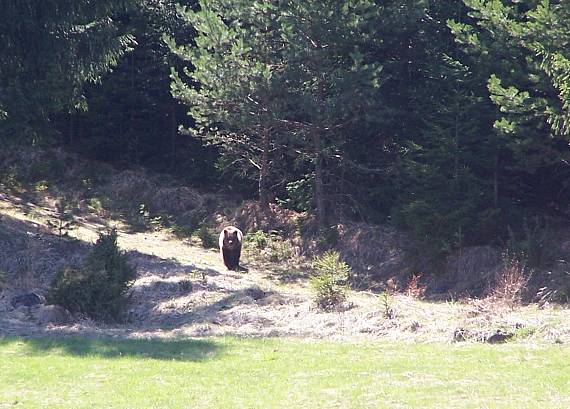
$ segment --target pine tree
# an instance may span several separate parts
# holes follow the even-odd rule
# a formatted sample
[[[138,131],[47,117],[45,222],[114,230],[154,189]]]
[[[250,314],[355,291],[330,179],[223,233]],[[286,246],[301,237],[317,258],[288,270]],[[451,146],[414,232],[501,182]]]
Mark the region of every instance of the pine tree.
[[[501,169],[499,194],[502,204],[503,218],[510,227],[520,231],[524,225],[524,217],[546,212],[565,213],[570,196],[569,184],[570,176],[570,153],[567,130],[568,96],[566,90],[569,85],[566,64],[568,54],[566,45],[569,39],[568,16],[568,6],[563,3],[545,1],[498,1],[492,0],[478,1],[464,0],[465,4],[470,7],[470,18],[463,23],[449,23],[465,53],[462,59],[481,80],[486,82],[488,96],[496,109],[493,120],[497,150],[495,169]]]
[[[88,110],[56,115],[54,122],[62,145],[90,158],[107,161],[120,166],[144,166],[154,170],[174,174],[195,185],[212,187],[218,181],[215,167],[217,150],[203,146],[201,141],[179,134],[178,125],[189,126],[193,123],[186,113],[186,107],[179,103],[170,93],[170,66],[182,69],[183,64],[169,49],[162,39],[164,32],[174,37],[187,40],[193,38],[194,32],[181,21],[176,9],[177,0],[147,0],[139,7],[128,11],[125,18],[137,43],[133,50],[122,58],[112,70],[102,76],[100,84],[86,84],[84,94],[89,104]],[[187,0],[187,4],[192,7],[194,0]]]
[[[97,81],[101,74],[116,64],[118,60],[134,43],[134,37],[128,33],[128,26],[120,19],[123,12],[140,0],[42,0],[9,0],[3,3],[0,18],[0,108],[6,120],[0,123],[4,135],[15,135],[20,139],[26,136],[28,140],[37,141],[52,113],[85,108],[82,87],[84,83]]]
[[[258,190],[262,209],[269,210],[269,178],[271,162],[271,151],[280,128],[281,109],[283,89],[277,86],[277,72],[281,70],[279,58],[275,54],[279,45],[271,34],[275,28],[275,6],[264,1],[242,1],[230,2],[209,0],[200,2],[199,12],[182,7],[180,11],[197,32],[195,47],[174,44],[170,39],[171,49],[193,66],[182,73],[173,70],[172,94],[189,106],[189,113],[195,121],[195,127],[187,131],[218,147],[224,156],[224,163],[233,171],[240,170],[246,174],[254,168],[258,175]]]
[[[383,8],[379,7],[372,1],[312,1],[291,0],[280,3],[280,39],[284,45],[282,55],[284,65],[283,82],[288,87],[293,109],[291,113],[290,128],[298,137],[299,146],[311,160],[314,168],[314,198],[319,226],[324,227],[327,223],[330,211],[327,194],[331,189],[332,184],[328,176],[343,160],[343,147],[347,140],[346,131],[355,124],[364,124],[382,116],[379,89],[386,78],[382,72],[383,67],[371,51],[383,40],[375,32],[380,25]]]
[[[513,157],[512,169],[527,177],[542,178],[545,173],[557,172],[553,169],[562,165],[569,159],[568,149],[563,148],[568,138],[568,106],[570,79],[570,66],[566,44],[570,38],[570,29],[567,23],[569,8],[564,4],[551,4],[548,0],[532,1],[464,0],[471,9],[472,24],[450,24],[457,39],[474,58],[470,63],[473,68],[478,64],[478,70],[485,73],[490,98],[498,109],[494,127],[498,135],[505,143]],[[515,184],[517,190],[521,185]]]
[[[198,12],[184,10],[185,15],[198,32],[195,49],[183,46],[173,47],[181,57],[188,59],[194,67],[186,73],[199,85],[189,85],[178,72],[173,73],[173,94],[190,106],[190,113],[196,122],[195,133],[217,145],[232,159],[232,166],[239,164],[258,169],[260,198],[263,207],[267,207],[270,154],[277,146],[277,141],[289,152],[298,152],[311,160],[313,166],[314,196],[319,224],[324,225],[327,219],[326,190],[326,163],[338,158],[342,150],[343,131],[351,124],[378,115],[375,95],[382,81],[380,65],[366,54],[374,40],[374,28],[378,23],[378,10],[373,1],[332,1],[321,2],[290,0],[277,3],[259,1],[247,2],[202,1]]]

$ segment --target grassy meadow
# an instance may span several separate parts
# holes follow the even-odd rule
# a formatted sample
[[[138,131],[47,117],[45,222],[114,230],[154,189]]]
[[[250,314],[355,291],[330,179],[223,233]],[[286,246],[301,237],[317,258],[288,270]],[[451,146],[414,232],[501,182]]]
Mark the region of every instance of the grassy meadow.
[[[555,345],[534,346],[519,344],[492,345],[469,344],[341,343],[326,341],[286,339],[246,339],[226,337],[182,340],[87,338],[0,338],[0,408],[338,408],[570,408],[570,347]]]

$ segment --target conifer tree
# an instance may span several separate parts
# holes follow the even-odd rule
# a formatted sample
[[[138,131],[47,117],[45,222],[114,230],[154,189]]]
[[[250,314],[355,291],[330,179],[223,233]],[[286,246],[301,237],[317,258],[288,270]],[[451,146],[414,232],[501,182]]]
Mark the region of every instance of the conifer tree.
[[[121,21],[121,15],[128,8],[136,4],[139,0],[8,0],[3,3],[0,18],[0,110],[6,120],[0,123],[4,135],[26,136],[33,141],[37,141],[40,131],[53,113],[86,107],[81,88],[84,83],[97,81],[101,74],[117,63],[118,59],[134,44],[134,38],[128,32],[125,22]]]
[[[465,0],[465,4],[471,9],[471,21],[467,23],[450,23],[451,28],[468,56],[467,64],[486,79],[489,97],[497,108],[494,126],[497,138],[506,149],[502,156],[509,181],[503,185],[510,197],[510,202],[526,206],[552,206],[570,199],[566,181],[570,176],[570,169],[567,164],[570,157],[568,123],[570,72],[567,45],[570,38],[570,29],[568,25],[569,6],[563,2],[551,2],[547,0],[531,1]]]
[[[371,1],[336,0],[318,1],[288,0],[280,3],[280,39],[284,45],[282,55],[284,66],[283,79],[289,91],[293,109],[291,114],[295,121],[292,128],[298,134],[302,147],[311,159],[314,167],[314,194],[318,223],[323,228],[327,223],[329,215],[327,193],[331,188],[327,179],[327,167],[339,166],[338,161],[342,161],[343,146],[346,142],[346,131],[350,126],[358,123],[362,126],[382,116],[379,89],[386,78],[382,73],[383,66],[372,52],[382,40],[377,31],[384,9]]]
[[[500,113],[494,124],[498,133],[507,139],[507,144],[520,162],[520,168],[532,174],[541,167],[550,165],[563,159],[560,150],[556,148],[560,137],[570,136],[569,109],[570,62],[566,45],[570,39],[570,29],[568,25],[569,5],[552,3],[546,0],[536,1],[508,1],[490,0],[484,1],[464,0],[472,10],[471,14],[477,25],[461,24],[451,24],[459,42],[472,52],[485,67],[490,98],[499,109]]]
[[[275,136],[278,132],[282,89],[277,86],[276,72],[281,69],[278,59],[275,55],[277,44],[272,35],[275,23],[275,7],[270,3],[263,1],[237,1],[233,2],[210,0],[202,0],[198,12],[185,7],[179,10],[197,32],[195,40],[196,46],[176,44],[169,39],[171,49],[193,66],[182,73],[172,70],[172,94],[189,106],[189,112],[196,124],[189,132],[220,148],[225,164],[233,171],[239,170],[245,174],[256,168],[258,176],[258,188],[261,205],[264,210],[269,209],[269,175],[271,163],[270,155]]]
[[[327,221],[325,164],[342,152],[343,132],[349,125],[366,118],[378,117],[376,93],[381,84],[381,65],[370,58],[368,50],[376,40],[373,34],[378,21],[378,9],[372,1],[330,0],[325,2],[292,0],[275,3],[260,1],[210,1],[201,1],[199,12],[182,10],[197,31],[196,48],[185,46],[173,47],[179,55],[192,63],[193,68],[185,73],[197,83],[189,85],[179,73],[173,72],[173,94],[190,106],[190,114],[196,121],[195,133],[221,147],[234,167],[237,163],[258,169],[260,198],[263,207],[267,207],[267,179],[271,151],[275,148],[277,136],[289,152],[298,152],[312,159],[314,170],[314,196],[319,224],[324,225]]]

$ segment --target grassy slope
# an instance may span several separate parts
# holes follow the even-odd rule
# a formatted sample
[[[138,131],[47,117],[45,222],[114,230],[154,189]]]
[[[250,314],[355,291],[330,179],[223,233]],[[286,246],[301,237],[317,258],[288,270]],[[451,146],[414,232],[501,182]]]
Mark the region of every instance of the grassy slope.
[[[390,321],[381,317],[382,304],[373,298],[371,316],[356,307],[340,314],[313,314],[311,309],[302,309],[297,322],[322,336],[324,329],[333,335],[351,324],[351,314],[380,331],[384,341],[373,343],[306,341],[291,338],[272,339],[205,338],[179,341],[75,338],[0,338],[0,408],[237,408],[333,408],[337,407],[444,408],[570,408],[570,377],[567,361],[569,346],[508,344],[499,346],[475,344],[446,344],[458,324],[496,330],[495,316],[488,310],[468,306],[419,303],[397,297],[392,301],[398,314],[397,319]],[[157,282],[184,273],[186,266],[213,273],[220,267],[218,254],[177,242],[163,240],[161,234],[122,231],[120,246],[162,260],[173,260],[180,264],[168,270],[149,271],[147,276]],[[34,204],[8,196],[0,202],[1,213],[29,222],[43,223],[54,207],[49,198]],[[555,330],[563,332],[561,338],[565,343],[570,333],[566,328],[568,313],[547,309],[523,317],[539,335]],[[110,197],[136,205],[140,203],[171,204],[170,195],[161,195],[163,201],[137,197],[139,188],[128,173],[114,186]],[[251,301],[250,310],[240,305],[213,311],[215,319],[227,318],[230,334],[247,327],[234,318],[266,308]],[[88,243],[95,238],[99,220],[86,215],[72,235]],[[262,278],[263,285],[282,274],[289,276],[291,271],[264,271],[250,260],[250,274],[235,280],[242,282]],[[223,294],[235,292],[229,275],[223,272],[208,278]],[[405,344],[402,339],[413,340],[425,333],[426,339],[442,341],[436,344]],[[284,307],[277,302],[275,313],[290,321],[297,314],[284,315]],[[422,325],[415,333],[407,329],[414,320]],[[294,288],[285,279],[274,290]],[[296,295],[306,295],[301,284]],[[359,302],[366,306],[370,303],[359,296]],[[203,294],[217,294],[208,288]]]
[[[463,408],[561,408],[570,406],[570,375],[567,362],[569,347],[551,346],[538,348],[520,345],[432,344],[339,343],[282,339],[207,338],[181,341],[60,338],[23,339],[9,338],[0,341],[0,407],[47,408],[275,408],[326,408],[345,407],[358,408],[399,407],[438,408],[444,407]]]

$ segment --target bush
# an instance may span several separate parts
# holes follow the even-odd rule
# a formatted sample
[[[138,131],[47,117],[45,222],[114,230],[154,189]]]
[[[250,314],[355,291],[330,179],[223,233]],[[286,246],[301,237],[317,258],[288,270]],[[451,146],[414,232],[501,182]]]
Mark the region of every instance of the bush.
[[[318,243],[321,248],[330,248],[336,246],[338,243],[340,238],[337,226],[330,226],[319,231]]]
[[[509,238],[507,244],[508,251],[519,259],[524,259],[529,267],[545,267],[552,263],[556,258],[553,246],[549,245],[552,240],[552,238],[547,219],[543,219],[536,217],[529,221],[526,217],[523,219],[521,231],[515,233],[510,227],[508,230]]]
[[[419,299],[425,298],[424,297],[426,289],[426,285],[421,284],[421,274],[413,274],[407,284],[404,292],[407,296]]]
[[[323,309],[330,309],[340,304],[346,300],[346,295],[347,281],[351,271],[349,266],[344,262],[340,260],[340,254],[335,251],[328,251],[321,256],[314,258],[313,265],[316,270],[316,274],[311,278],[310,283],[316,294],[315,302]]]
[[[174,223],[170,226],[170,230],[175,237],[179,239],[190,238],[193,234],[195,230],[186,226],[177,224],[178,223]]]
[[[255,248],[260,249],[262,250],[266,248],[270,240],[269,236],[265,232],[261,230],[258,230],[245,236],[245,241],[248,243],[252,243]]]
[[[59,238],[68,237],[71,230],[75,228],[76,224],[75,217],[73,213],[72,206],[71,202],[65,197],[61,197],[56,204],[55,214],[52,220],[47,221],[48,226],[57,233]]]
[[[494,285],[491,291],[491,296],[495,299],[503,302],[507,305],[512,306],[519,304],[530,280],[533,271],[526,267],[525,263],[507,253],[503,255],[503,267],[497,271],[495,277]]]
[[[193,289],[193,285],[191,280],[189,279],[184,279],[179,282],[180,291],[184,293],[190,293]]]
[[[218,242],[217,238],[205,224],[202,224],[196,233],[202,243],[202,246],[207,249],[212,248],[214,248],[218,246]]]
[[[387,291],[383,291],[380,295],[379,293],[379,298],[382,308],[384,317],[388,319],[393,319],[397,316],[395,310],[392,305],[393,301],[392,297]]]
[[[84,313],[95,319],[108,320],[114,320],[118,319],[125,301],[125,296],[135,277],[136,271],[128,262],[125,254],[120,251],[117,245],[117,234],[115,228],[107,234],[102,233],[80,269],[66,267],[58,272],[47,297],[49,303],[60,305],[71,311]]]
[[[274,262],[281,262],[290,259],[293,255],[293,247],[289,243],[285,242],[279,242],[275,241],[277,242],[272,242],[266,252],[269,261]]]
[[[281,237],[279,232],[274,230],[267,233],[261,230],[260,230],[244,235],[244,240],[250,250],[252,250],[257,253],[263,255],[263,257],[272,262],[281,262],[292,258],[294,254],[294,249],[292,245]]]

